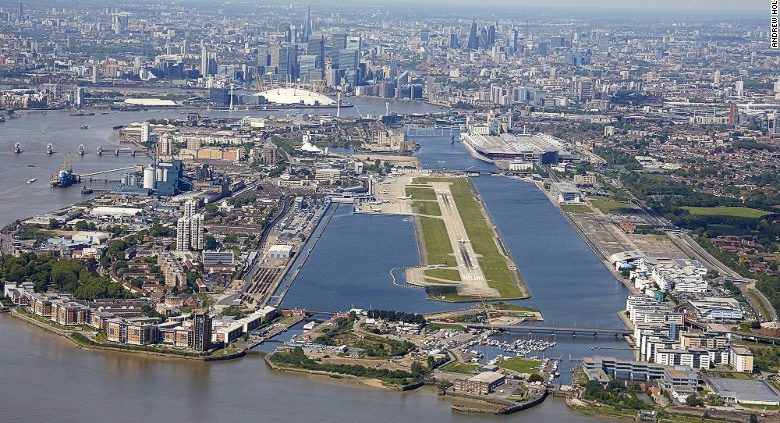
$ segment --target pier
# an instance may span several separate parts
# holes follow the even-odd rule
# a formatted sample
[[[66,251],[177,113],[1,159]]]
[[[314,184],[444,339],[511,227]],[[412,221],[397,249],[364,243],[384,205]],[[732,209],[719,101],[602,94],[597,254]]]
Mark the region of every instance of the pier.
[[[468,323],[464,326],[477,329],[494,329],[503,330],[511,332],[516,332],[546,334],[561,334],[574,336],[581,335],[597,337],[598,335],[605,336],[623,337],[631,334],[632,332],[626,329],[589,328],[577,327],[544,326],[518,325],[494,325],[486,324]]]

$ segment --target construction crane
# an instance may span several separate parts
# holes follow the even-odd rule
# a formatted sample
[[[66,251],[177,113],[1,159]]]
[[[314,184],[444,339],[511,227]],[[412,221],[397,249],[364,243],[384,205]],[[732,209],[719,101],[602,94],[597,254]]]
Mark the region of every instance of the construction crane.
[[[258,92],[263,92],[265,91],[265,87],[261,76],[259,72],[256,72],[255,76],[256,78],[256,83]]]
[[[80,181],[79,176],[73,173],[71,157],[69,153],[66,153],[63,163],[58,172],[52,176],[50,183],[51,187],[66,188]]]

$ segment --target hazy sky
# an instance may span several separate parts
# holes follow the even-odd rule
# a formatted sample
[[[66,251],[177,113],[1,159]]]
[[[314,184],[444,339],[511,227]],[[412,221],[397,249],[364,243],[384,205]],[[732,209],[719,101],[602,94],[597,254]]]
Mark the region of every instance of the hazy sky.
[[[414,3],[419,2],[433,4],[448,4],[477,5],[481,4],[500,5],[509,7],[515,5],[519,6],[556,7],[584,7],[642,9],[667,9],[704,10],[765,11],[769,17],[769,0],[548,0],[544,1],[534,0],[395,0],[401,3]]]

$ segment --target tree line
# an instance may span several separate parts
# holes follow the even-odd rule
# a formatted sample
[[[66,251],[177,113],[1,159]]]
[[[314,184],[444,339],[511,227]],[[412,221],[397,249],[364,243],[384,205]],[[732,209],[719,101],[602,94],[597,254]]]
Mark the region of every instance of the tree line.
[[[406,323],[417,324],[424,324],[426,321],[424,315],[415,313],[410,313],[387,310],[369,310],[366,315],[370,318],[385,320],[394,322],[399,321]]]
[[[72,293],[77,299],[88,300],[99,298],[124,298],[132,296],[120,284],[112,281],[107,277],[97,275],[94,271],[95,262],[90,261],[86,263],[80,260],[61,260],[50,254],[40,256],[30,253],[15,257],[7,255],[0,257],[0,274],[5,281],[22,282],[32,282],[36,292],[46,292],[51,286],[63,292]]]

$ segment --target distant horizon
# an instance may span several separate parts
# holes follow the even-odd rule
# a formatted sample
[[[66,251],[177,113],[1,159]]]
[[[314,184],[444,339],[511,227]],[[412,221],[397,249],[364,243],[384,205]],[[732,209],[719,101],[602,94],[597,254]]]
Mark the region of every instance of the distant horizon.
[[[585,8],[602,9],[653,10],[662,11],[671,9],[676,10],[699,11],[703,12],[712,11],[743,11],[756,12],[765,11],[769,14],[769,3],[764,0],[745,0],[738,3],[730,0],[656,0],[649,2],[645,0],[558,0],[550,1],[528,0],[482,0],[478,1],[470,0],[393,0],[392,3],[398,3],[457,6],[501,6],[509,8],[515,6],[539,8],[575,8],[580,9]],[[369,0],[361,2],[368,5],[375,2]],[[375,3],[388,3],[388,0],[380,0]],[[332,3],[339,3],[339,0],[331,0]]]
[[[732,17],[741,18],[748,14],[752,18],[764,13],[769,17],[769,2],[765,0],[745,0],[738,2],[731,0],[558,0],[549,1],[529,0],[351,0],[266,0],[261,3],[280,5],[294,5],[309,4],[315,7],[329,5],[360,7],[383,6],[409,7],[418,6],[422,9],[437,7],[446,7],[450,10],[480,8],[511,10],[516,8],[529,9],[567,9],[578,12],[585,11],[600,12],[604,11],[621,12],[645,12],[656,14],[667,12],[689,12],[707,15],[737,12]],[[81,0],[52,0],[47,8],[74,5],[95,7],[112,6],[126,4],[121,1]],[[211,7],[227,7],[257,3],[256,1],[246,0],[179,0],[180,5],[197,4]],[[0,7],[15,9],[20,0],[0,0]],[[30,9],[40,9],[42,5],[37,2],[28,0],[21,0],[22,5]],[[139,4],[154,3],[154,0],[143,0],[129,3]]]

